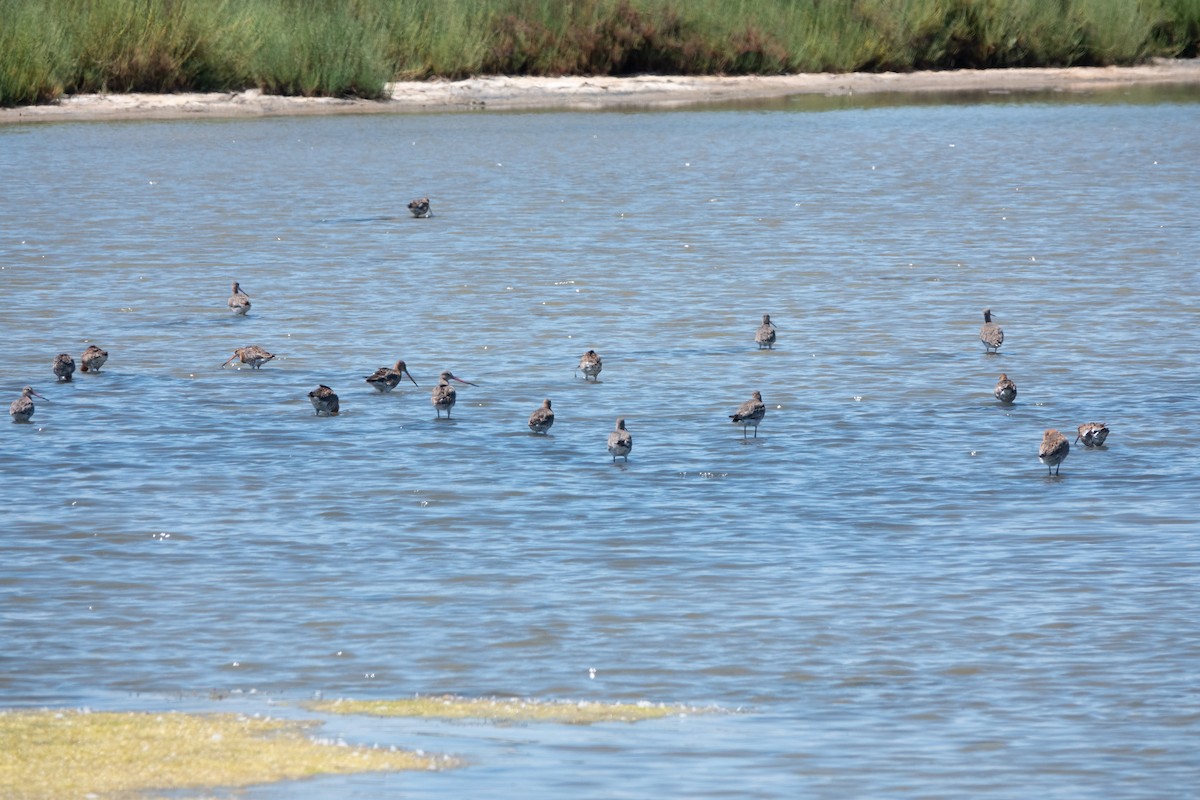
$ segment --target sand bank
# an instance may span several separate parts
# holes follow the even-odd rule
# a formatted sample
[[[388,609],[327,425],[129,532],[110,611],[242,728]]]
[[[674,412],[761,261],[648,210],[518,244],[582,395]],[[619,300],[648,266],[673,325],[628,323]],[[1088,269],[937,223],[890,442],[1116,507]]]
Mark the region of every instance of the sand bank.
[[[0,123],[102,119],[161,119],[415,112],[552,109],[601,109],[643,107],[668,107],[781,98],[797,95],[838,95],[888,93],[1017,92],[1044,91],[1082,92],[1152,85],[1200,85],[1200,60],[1160,60],[1142,66],[1094,68],[1089,67],[976,70],[720,77],[706,76],[567,77],[480,77],[457,81],[420,81],[391,83],[389,99],[378,101],[325,98],[302,98],[267,95],[255,90],[232,93],[116,94],[70,96],[50,105],[0,109]]]

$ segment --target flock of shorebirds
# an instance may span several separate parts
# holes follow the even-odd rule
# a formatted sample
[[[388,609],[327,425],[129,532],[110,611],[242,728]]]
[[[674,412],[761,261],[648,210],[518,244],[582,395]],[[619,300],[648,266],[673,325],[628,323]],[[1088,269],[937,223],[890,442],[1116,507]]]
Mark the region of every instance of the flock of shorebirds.
[[[1044,433],[1042,442],[1039,449],[1039,459],[1048,469],[1048,474],[1058,474],[1062,462],[1069,455],[1070,443],[1065,435],[1056,429],[1048,429]],[[1109,429],[1105,423],[1090,422],[1078,425],[1075,443],[1082,442],[1087,448],[1102,447],[1109,434]],[[1004,334],[1002,328],[992,320],[991,309],[983,310],[984,322],[980,329],[980,338],[985,347],[985,352],[997,352],[1004,341]],[[1017,396],[1017,388],[1015,382],[1009,378],[1007,374],[1002,373],[994,389],[994,395],[1001,403],[1012,404]]]
[[[1044,431],[1038,459],[1048,468],[1048,474],[1057,474],[1070,449],[1070,441],[1055,428]],[[444,412],[447,420],[457,400],[457,393],[452,382],[476,386],[444,370],[430,396],[439,420]],[[729,417],[733,423],[742,425],[744,439],[752,427],[757,439],[757,430],[766,413],[766,406],[758,390]],[[380,367],[364,380],[380,392],[391,392],[406,378],[418,387],[402,359],[388,367]],[[632,448],[632,437],[623,419],[618,419],[606,442],[614,464],[620,457],[627,461]],[[340,413],[339,398],[331,387],[321,384],[307,395],[317,415],[331,416]],[[276,357],[259,345],[236,348],[223,367],[237,360],[255,370]],[[10,404],[10,416],[14,422],[29,423],[35,411],[33,398],[47,399],[26,385],[19,398]],[[986,352],[997,353],[1004,340],[1004,333],[987,308],[979,335]],[[1103,446],[1110,430],[1104,423],[1089,422],[1079,426],[1075,442],[1090,448]],[[546,434],[555,422],[550,398],[529,416],[528,427],[534,434]],[[597,382],[602,368],[602,357],[592,349],[580,356],[577,372],[582,372],[585,381]],[[767,313],[753,335],[758,349],[774,349],[778,332]],[[235,280],[226,304],[233,315],[245,316],[252,306],[249,296]],[[82,372],[98,372],[108,359],[108,352],[92,344],[81,356]],[[54,358],[53,372],[59,382],[70,382],[76,367],[73,357],[63,352]],[[1016,383],[1002,373],[994,389],[995,398],[1005,404],[1013,404],[1017,395]],[[423,196],[410,202],[407,209],[417,218],[433,217],[429,199]]]

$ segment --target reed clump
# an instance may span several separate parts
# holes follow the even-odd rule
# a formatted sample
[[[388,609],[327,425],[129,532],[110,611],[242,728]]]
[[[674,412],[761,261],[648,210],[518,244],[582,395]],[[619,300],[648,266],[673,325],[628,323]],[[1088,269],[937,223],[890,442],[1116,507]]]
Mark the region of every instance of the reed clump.
[[[1200,0],[685,0],[482,0],[472,3],[425,0],[0,0],[0,105],[44,102],[73,93],[147,91],[229,91],[257,88],[269,93],[377,98],[384,95],[388,81],[488,74],[536,75],[741,74],[1131,64],[1153,57],[1196,57],[1200,52]]]

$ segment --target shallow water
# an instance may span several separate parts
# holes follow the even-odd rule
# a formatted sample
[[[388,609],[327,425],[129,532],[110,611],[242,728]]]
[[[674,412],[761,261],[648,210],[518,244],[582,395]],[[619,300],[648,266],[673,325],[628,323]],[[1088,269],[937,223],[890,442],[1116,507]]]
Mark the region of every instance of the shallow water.
[[[434,693],[710,704],[735,713],[582,728],[330,718],[327,735],[467,756],[472,766],[446,774],[343,777],[250,790],[242,797],[1030,797],[1195,797],[1200,775],[1197,474],[1197,253],[1200,249],[1200,96],[1002,99],[951,105],[774,104],[768,107],[641,113],[447,114],[226,121],[61,124],[0,128],[0,383],[8,403],[28,383],[44,395],[31,425],[1,425],[0,704],[253,711],[314,717],[294,706],[310,696],[390,697]],[[1075,446],[1055,477],[1035,457],[1044,429],[1107,421],[1107,448]],[[79,355],[90,341],[111,352],[103,372],[55,386],[49,365],[58,351]],[[468,380],[450,421],[436,419],[428,395],[443,368]],[[420,385],[381,396],[361,378],[402,357]],[[757,388],[769,406],[757,438],[747,439],[726,417]],[[635,437],[629,463],[612,463],[603,442],[619,415]],[[219,365],[247,343],[280,355],[258,372]],[[341,416],[317,419],[305,395],[322,382],[340,393]],[[1000,354],[986,355],[976,336],[986,306],[1007,332]],[[530,435],[524,420],[548,396],[558,416],[549,437]],[[777,350],[757,352],[752,335],[764,311],[779,325]],[[594,347],[605,359],[598,384],[572,374],[580,353]],[[254,301],[248,318],[230,317],[224,301],[235,278]],[[1017,404],[1004,408],[991,395],[1000,371],[1017,382]],[[428,193],[436,217],[412,220],[403,206]]]

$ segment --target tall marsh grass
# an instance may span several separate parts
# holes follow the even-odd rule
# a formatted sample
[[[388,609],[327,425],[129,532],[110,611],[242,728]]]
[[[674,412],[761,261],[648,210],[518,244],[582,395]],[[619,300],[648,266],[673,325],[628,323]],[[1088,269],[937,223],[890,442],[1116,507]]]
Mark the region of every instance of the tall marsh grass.
[[[1155,56],[1196,57],[1200,43],[1200,0],[475,0],[0,0],[0,105],[47,102],[64,94],[94,92],[260,89],[281,94],[380,97],[391,79],[458,78],[476,74],[740,74],[1130,64]]]

